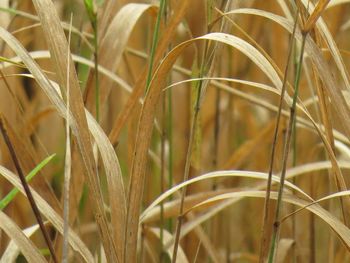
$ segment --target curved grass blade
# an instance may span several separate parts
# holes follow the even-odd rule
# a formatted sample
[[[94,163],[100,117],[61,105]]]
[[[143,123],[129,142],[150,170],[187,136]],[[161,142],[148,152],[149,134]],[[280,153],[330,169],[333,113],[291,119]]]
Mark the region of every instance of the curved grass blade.
[[[0,210],[0,227],[16,244],[23,254],[26,259],[31,263],[43,263],[47,262],[36,246],[33,243],[22,231],[11,218],[6,215],[5,213]]]
[[[16,260],[18,256],[21,252],[19,248],[13,240],[11,240],[7,246],[0,260],[0,263],[16,262]],[[23,233],[29,238],[39,229],[39,225],[36,224],[23,230]]]

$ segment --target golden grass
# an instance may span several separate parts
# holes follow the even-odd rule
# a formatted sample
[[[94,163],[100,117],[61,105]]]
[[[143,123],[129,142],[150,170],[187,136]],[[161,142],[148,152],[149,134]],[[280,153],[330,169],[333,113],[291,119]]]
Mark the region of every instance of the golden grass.
[[[348,29],[350,1],[346,0],[248,0],[242,1],[200,0],[120,1],[93,1],[12,0],[0,2],[0,74],[0,111],[2,138],[0,142],[0,202],[15,186],[21,194],[11,196],[12,200],[0,213],[0,262],[46,262],[317,262],[346,262],[350,260],[349,198],[350,142],[350,106],[348,99],[350,90]],[[51,154],[57,154],[44,168],[40,161]],[[32,171],[35,176],[29,183],[23,178]]]

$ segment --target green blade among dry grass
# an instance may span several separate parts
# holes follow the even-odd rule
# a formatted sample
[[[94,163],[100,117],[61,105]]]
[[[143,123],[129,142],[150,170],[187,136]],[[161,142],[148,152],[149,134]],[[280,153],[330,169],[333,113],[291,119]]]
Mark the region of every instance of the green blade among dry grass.
[[[49,156],[39,163],[26,177],[27,182],[31,182],[29,181],[34,178],[40,170],[44,168],[55,156],[57,154],[52,154],[54,155]],[[18,189],[14,188],[4,197],[0,200],[0,210],[2,210],[15,198],[19,191]]]

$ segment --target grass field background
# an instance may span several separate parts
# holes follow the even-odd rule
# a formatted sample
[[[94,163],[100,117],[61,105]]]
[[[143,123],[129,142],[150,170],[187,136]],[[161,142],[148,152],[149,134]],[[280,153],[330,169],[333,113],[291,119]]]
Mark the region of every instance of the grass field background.
[[[170,0],[148,1],[76,0],[0,0],[0,150],[0,262],[217,262],[349,262],[350,234],[349,224],[350,114],[349,102],[350,96],[349,58],[350,0]]]

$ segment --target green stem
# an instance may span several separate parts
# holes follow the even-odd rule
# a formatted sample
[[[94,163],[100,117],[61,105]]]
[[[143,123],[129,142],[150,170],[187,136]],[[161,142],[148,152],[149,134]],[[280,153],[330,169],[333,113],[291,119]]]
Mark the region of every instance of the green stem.
[[[273,138],[269,169],[264,206],[263,222],[262,227],[261,235],[260,248],[259,263],[265,262],[266,251],[268,246],[267,241],[267,236],[266,238],[267,233],[268,221],[270,206],[270,196],[272,181],[272,176],[275,160],[275,155],[277,143],[278,134],[280,125],[280,121],[282,116],[282,112],[284,97],[286,90],[287,79],[293,48],[297,23],[298,11],[295,16],[295,21],[288,52],[288,55],[285,69],[280,98]]]
[[[303,36],[298,67],[297,68],[296,77],[294,85],[294,91],[293,100],[292,104],[290,108],[290,114],[289,123],[287,128],[286,141],[284,148],[283,158],[283,162],[281,176],[279,190],[277,199],[277,203],[275,215],[275,219],[272,240],[271,246],[269,254],[269,263],[273,262],[276,246],[277,241],[280,227],[280,223],[279,219],[280,215],[280,211],[282,206],[282,201],[285,179],[287,163],[291,142],[293,130],[296,114],[296,105],[299,91],[299,87],[301,76],[302,64],[307,34],[304,34]]]
[[[99,77],[99,72],[98,53],[98,34],[97,19],[97,15],[95,23],[93,23],[94,35],[94,47],[95,49],[94,54],[95,74],[95,97],[96,115],[96,119],[99,124],[100,118],[100,96]]]
[[[197,124],[198,115],[200,107],[196,104],[190,132],[190,134],[189,143],[187,151],[185,168],[184,175],[184,182],[188,180],[190,171],[191,164],[190,159],[192,154],[195,131]],[[181,228],[183,219],[184,204],[184,200],[186,195],[187,190],[187,186],[186,186],[182,188],[180,203],[180,209],[176,228],[174,245],[173,256],[172,262],[175,263],[176,261],[178,248],[180,237]],[[197,101],[199,101],[200,93],[198,90]]]
[[[168,178],[169,190],[173,185],[173,123],[173,117],[172,96],[172,89],[169,89],[167,98],[168,100],[168,108],[167,129],[167,135],[169,147],[168,146],[169,151],[168,156]],[[172,221],[171,217],[168,221],[168,227],[169,231],[172,231]],[[172,200],[172,196],[170,196],[169,199]]]
[[[155,52],[157,47],[159,36],[159,31],[161,19],[164,11],[166,0],[161,0],[160,3],[160,7],[157,16],[157,18],[154,31],[150,56],[149,68],[147,78],[146,85],[146,89],[145,94],[147,94],[149,89],[150,84],[152,77],[153,68]]]

